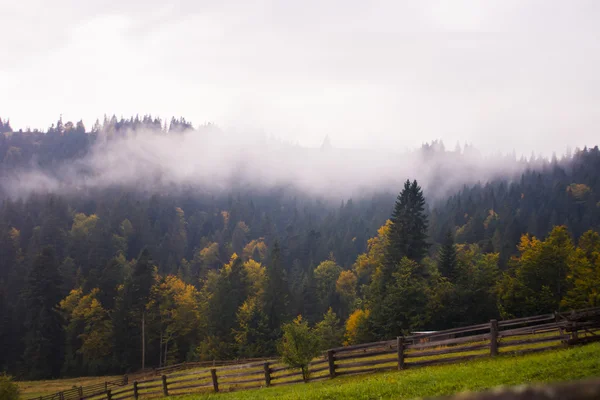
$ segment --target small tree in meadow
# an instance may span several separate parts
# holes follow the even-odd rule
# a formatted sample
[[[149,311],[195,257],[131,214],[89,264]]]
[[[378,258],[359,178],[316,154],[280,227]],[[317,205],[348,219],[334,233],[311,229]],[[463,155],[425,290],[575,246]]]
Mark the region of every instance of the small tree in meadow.
[[[19,400],[19,389],[17,385],[10,376],[4,374],[0,374],[0,399],[5,400]]]
[[[293,368],[301,368],[303,379],[306,382],[309,376],[309,372],[308,367],[313,358],[319,354],[319,339],[313,330],[309,326],[307,322],[302,320],[302,316],[300,315],[290,323],[283,324],[282,328],[283,334],[282,340],[280,344],[280,353],[284,363]]]

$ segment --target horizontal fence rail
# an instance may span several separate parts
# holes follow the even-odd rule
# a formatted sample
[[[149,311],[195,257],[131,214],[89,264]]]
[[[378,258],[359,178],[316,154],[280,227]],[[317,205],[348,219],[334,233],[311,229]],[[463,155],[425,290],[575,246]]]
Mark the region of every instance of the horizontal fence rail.
[[[492,320],[487,323],[441,331],[401,337],[391,340],[340,347],[328,350],[325,356],[314,360],[309,366],[309,375],[305,378],[300,369],[287,366],[279,360],[265,359],[250,359],[239,365],[240,360],[221,362],[220,366],[215,362],[185,363],[154,370],[149,379],[138,379],[129,384],[126,377],[119,381],[72,389],[49,396],[34,398],[41,400],[110,400],[141,399],[193,393],[242,390],[330,379],[339,376],[390,370],[395,370],[461,362],[469,360],[506,354],[525,354],[600,340],[600,307],[561,313],[556,313],[502,321]]]

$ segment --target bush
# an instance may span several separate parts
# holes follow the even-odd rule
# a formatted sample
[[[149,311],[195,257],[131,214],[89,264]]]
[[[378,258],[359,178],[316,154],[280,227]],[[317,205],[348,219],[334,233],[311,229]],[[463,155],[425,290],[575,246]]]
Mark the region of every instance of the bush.
[[[309,327],[307,322],[302,320],[302,316],[298,316],[293,322],[282,325],[283,335],[280,347],[280,352],[284,363],[293,368],[301,368],[303,379],[306,382],[309,376],[308,366],[312,359],[319,354],[319,339]]]
[[[3,374],[0,377],[0,400],[19,400],[19,389],[16,383],[11,379],[13,378],[7,375]]]

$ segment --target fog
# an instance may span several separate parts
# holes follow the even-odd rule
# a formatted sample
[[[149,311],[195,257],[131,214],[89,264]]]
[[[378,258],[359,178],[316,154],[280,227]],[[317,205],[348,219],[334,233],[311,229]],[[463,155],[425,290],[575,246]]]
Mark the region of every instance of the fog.
[[[600,123],[600,2],[593,0],[445,0],[303,1],[181,0],[177,1],[139,0],[53,0],[0,1],[0,25],[3,31],[0,59],[0,117],[10,117],[14,126],[44,129],[62,114],[66,120],[83,119],[88,127],[105,113],[127,116],[142,112],[160,116],[183,115],[197,123],[212,122],[228,129],[260,129],[283,140],[317,148],[327,134],[338,147],[400,152],[440,138],[452,148],[457,141],[473,143],[484,152],[550,153],[594,142]]]
[[[33,161],[28,168],[7,171],[1,182],[2,190],[11,197],[22,197],[34,193],[52,192],[67,195],[79,195],[98,189],[122,187],[145,192],[160,193],[184,190],[200,190],[215,193],[244,189],[252,191],[286,188],[329,199],[336,199],[368,195],[383,191],[398,192],[406,179],[417,179],[425,190],[428,199],[440,198],[467,184],[486,181],[497,176],[512,177],[526,167],[526,163],[517,161],[514,155],[483,155],[470,146],[445,151],[440,141],[408,152],[361,150],[337,148],[327,137],[321,147],[311,148],[288,143],[260,134],[235,132],[213,128],[173,133],[129,132],[122,137],[107,138],[102,131],[87,155],[54,168],[41,169]]]

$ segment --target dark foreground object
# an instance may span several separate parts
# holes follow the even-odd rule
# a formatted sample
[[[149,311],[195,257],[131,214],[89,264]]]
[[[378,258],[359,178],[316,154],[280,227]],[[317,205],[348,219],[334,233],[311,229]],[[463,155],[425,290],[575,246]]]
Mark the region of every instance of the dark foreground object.
[[[577,381],[566,383],[546,385],[519,386],[507,388],[499,388],[484,392],[478,393],[464,393],[436,399],[441,400],[539,400],[593,400],[600,399],[600,378],[593,378],[587,380]]]

